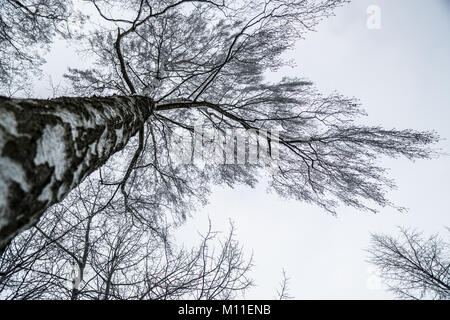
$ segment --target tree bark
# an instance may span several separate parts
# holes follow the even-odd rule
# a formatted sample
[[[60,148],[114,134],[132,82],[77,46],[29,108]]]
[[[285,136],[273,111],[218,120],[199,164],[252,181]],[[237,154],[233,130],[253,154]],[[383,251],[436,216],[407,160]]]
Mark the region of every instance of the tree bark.
[[[108,97],[75,98],[67,97],[48,100],[0,98],[0,254],[11,239],[21,231],[35,224],[46,209],[61,200],[86,177],[105,163],[113,154],[122,149],[148,118],[154,109],[154,103],[150,98],[139,96],[112,96]]]

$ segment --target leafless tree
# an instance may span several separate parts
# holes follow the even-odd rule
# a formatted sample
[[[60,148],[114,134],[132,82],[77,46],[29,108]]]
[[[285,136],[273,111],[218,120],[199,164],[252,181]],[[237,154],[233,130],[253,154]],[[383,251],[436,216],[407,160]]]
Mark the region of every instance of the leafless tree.
[[[0,91],[12,96],[24,90],[29,83],[28,78],[30,71],[36,71],[39,66],[44,62],[43,54],[49,47],[54,38],[55,34],[58,34],[69,37],[68,24],[71,13],[71,1],[61,0],[5,0],[1,2],[0,11]]]
[[[397,239],[391,236],[383,235],[372,235],[372,245],[369,250],[370,256],[370,262],[379,268],[381,276],[389,287],[398,297],[406,299],[450,299],[450,243],[447,239],[443,239],[437,235],[426,238],[420,233],[413,230],[401,229],[401,237]]]
[[[289,300],[293,299],[293,296],[290,295],[289,291],[289,283],[290,279],[288,278],[284,269],[283,268],[282,275],[282,280],[280,281],[279,288],[277,291],[276,298],[279,300]]]
[[[264,73],[287,64],[281,55],[315,27],[320,20],[331,15],[334,9],[347,1],[341,0],[153,0],[131,0],[126,2],[113,0],[89,0],[91,7],[97,14],[96,20],[86,24],[83,48],[97,60],[93,66],[84,70],[70,69],[66,77],[73,83],[76,96],[47,100],[0,98],[0,251],[19,232],[35,224],[47,208],[61,201],[89,175],[100,169],[102,183],[112,187],[111,202],[122,201],[124,210],[133,219],[150,226],[154,216],[171,216],[181,221],[194,209],[205,202],[212,183],[233,185],[239,183],[254,185],[258,172],[264,168],[268,174],[271,187],[281,195],[316,204],[334,214],[339,203],[363,210],[375,211],[378,206],[392,206],[385,192],[394,185],[377,161],[379,156],[404,157],[411,159],[429,158],[432,154],[429,146],[438,140],[436,133],[411,130],[390,130],[375,126],[361,125],[360,116],[365,115],[356,100],[337,94],[323,96],[317,92],[309,81],[297,78],[286,78],[277,84],[264,81]],[[279,143],[266,136],[269,151],[276,142],[280,147],[280,158],[275,167],[260,165],[215,165],[208,162],[204,168],[194,165],[177,166],[171,163],[168,145],[171,133],[178,128],[194,136],[193,127],[199,120],[221,130],[241,128],[263,132],[281,130]]]
[[[145,229],[130,216],[124,215],[120,209],[121,202],[111,204],[108,208],[104,205],[109,196],[104,186],[89,179],[86,183],[74,190],[65,201],[51,209],[36,226],[16,237],[0,258],[0,297],[4,299],[91,299],[95,300],[124,299],[150,299],[154,300],[181,299],[230,299],[242,296],[253,283],[249,278],[249,272],[252,266],[252,259],[245,259],[243,251],[235,239],[233,225],[225,238],[210,229],[201,238],[199,246],[190,250],[183,248],[178,248],[170,242],[167,230]]]

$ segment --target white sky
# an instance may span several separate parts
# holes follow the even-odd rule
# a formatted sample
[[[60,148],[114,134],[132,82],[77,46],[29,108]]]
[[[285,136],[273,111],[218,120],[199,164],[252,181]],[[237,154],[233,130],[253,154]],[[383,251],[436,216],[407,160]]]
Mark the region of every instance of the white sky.
[[[370,232],[396,234],[397,226],[414,227],[429,233],[445,232],[444,225],[450,226],[450,159],[446,155],[437,160],[412,162],[405,160],[384,160],[399,188],[390,194],[396,205],[409,207],[409,213],[403,214],[388,208],[375,215],[343,207],[336,219],[315,207],[294,201],[286,201],[273,194],[267,194],[263,183],[254,189],[239,186],[233,190],[217,187],[209,204],[183,230],[182,237],[189,240],[196,229],[205,230],[209,215],[215,228],[224,231],[230,218],[237,226],[238,238],[249,251],[253,250],[256,265],[253,274],[258,286],[247,294],[247,298],[272,298],[281,279],[281,269],[285,269],[290,279],[291,295],[298,299],[389,299],[393,296],[377,283],[364,251],[369,246]],[[297,62],[298,68],[281,70],[280,75],[307,77],[325,94],[335,90],[348,96],[354,96],[360,99],[369,116],[366,120],[371,124],[380,124],[388,128],[434,129],[444,138],[450,137],[450,1],[391,0],[377,1],[358,0],[336,11],[336,16],[324,22],[288,55]],[[382,30],[368,30],[366,9],[373,3],[381,8]],[[450,152],[450,141],[442,141],[441,146],[445,152]]]
[[[391,175],[397,182],[399,189],[391,193],[391,198],[397,205],[409,207],[409,213],[402,214],[392,209],[382,209],[378,216],[342,207],[336,219],[316,207],[293,201],[286,201],[273,194],[268,194],[263,182],[255,189],[237,186],[234,190],[216,187],[208,206],[201,210],[180,230],[180,237],[187,245],[192,243],[197,230],[205,231],[210,217],[216,230],[226,230],[230,218],[237,226],[238,238],[249,252],[253,251],[256,265],[252,274],[258,286],[247,293],[247,298],[273,299],[283,267],[290,278],[291,295],[298,299],[369,299],[392,298],[391,294],[370,284],[376,282],[364,251],[368,246],[371,232],[396,233],[396,226],[416,227],[428,233],[444,232],[444,225],[450,226],[450,158],[446,156],[437,160],[412,162],[404,160],[385,160],[385,165],[391,169]],[[388,128],[434,129],[444,138],[450,137],[450,26],[450,0],[357,0],[336,11],[336,16],[324,22],[287,56],[296,60],[298,67],[281,70],[277,77],[284,75],[306,77],[313,81],[323,93],[338,92],[359,98],[369,114],[367,124],[380,124]],[[67,66],[83,68],[83,62],[59,41],[47,57],[46,71],[57,83]],[[373,3],[381,8],[382,30],[368,30],[366,8]],[[450,141],[442,141],[441,146],[445,152],[450,152]],[[46,92],[42,86],[37,93]]]

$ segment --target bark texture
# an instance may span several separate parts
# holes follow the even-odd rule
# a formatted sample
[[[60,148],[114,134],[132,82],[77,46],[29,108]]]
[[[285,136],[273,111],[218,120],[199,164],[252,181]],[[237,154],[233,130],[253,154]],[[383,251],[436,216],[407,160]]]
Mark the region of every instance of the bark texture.
[[[112,96],[110,97],[75,98],[66,97],[48,100],[0,98],[0,253],[14,236],[22,230],[35,224],[46,209],[53,204],[60,201],[87,176],[106,162],[111,155],[122,149],[148,118],[154,107],[153,101],[146,97],[138,96]]]

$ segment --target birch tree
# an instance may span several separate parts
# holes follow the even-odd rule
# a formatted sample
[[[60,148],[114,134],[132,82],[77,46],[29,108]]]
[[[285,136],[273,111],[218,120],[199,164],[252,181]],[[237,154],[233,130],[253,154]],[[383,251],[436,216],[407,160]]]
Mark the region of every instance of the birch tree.
[[[258,172],[266,172],[271,188],[281,195],[315,204],[334,215],[339,204],[372,211],[384,206],[394,206],[385,193],[394,186],[377,160],[382,156],[422,159],[432,157],[431,145],[438,139],[435,133],[407,129],[401,130],[363,125],[360,117],[365,115],[357,100],[337,94],[326,96],[319,93],[309,81],[298,77],[285,78],[277,83],[267,82],[265,74],[288,64],[282,55],[345,1],[341,0],[234,0],[131,0],[126,2],[111,0],[87,0],[95,14],[86,24],[87,28],[79,47],[96,59],[94,65],[85,69],[70,68],[66,76],[73,86],[75,96],[48,100],[5,98],[0,99],[0,248],[4,248],[15,235],[35,224],[46,209],[64,199],[69,192],[94,171],[100,170],[101,181],[115,190],[111,197],[123,200],[127,214],[145,223],[150,211],[169,215],[181,220],[206,201],[210,186],[215,183],[233,185],[240,182],[254,186]],[[278,144],[280,157],[274,166],[261,163],[216,165],[207,161],[204,168],[194,164],[178,166],[170,161],[169,135],[177,129],[194,136],[193,128],[199,122],[223,131],[240,128],[262,132],[280,131],[278,142],[266,137],[269,150]]]

